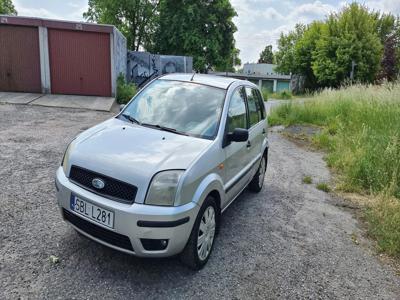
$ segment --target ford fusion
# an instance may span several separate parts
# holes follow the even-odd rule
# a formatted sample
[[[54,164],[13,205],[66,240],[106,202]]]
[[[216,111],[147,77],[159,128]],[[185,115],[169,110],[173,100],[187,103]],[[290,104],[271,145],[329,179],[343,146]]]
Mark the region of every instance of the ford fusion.
[[[123,252],[142,257],[165,257],[179,254],[183,262],[193,269],[200,269],[206,264],[212,252],[215,236],[219,228],[221,214],[247,186],[253,192],[259,192],[263,186],[268,154],[267,123],[263,100],[257,86],[247,81],[210,75],[172,74],[155,79],[146,86],[122,109],[118,115],[79,134],[68,146],[56,175],[57,198],[63,218],[79,233],[97,242]]]

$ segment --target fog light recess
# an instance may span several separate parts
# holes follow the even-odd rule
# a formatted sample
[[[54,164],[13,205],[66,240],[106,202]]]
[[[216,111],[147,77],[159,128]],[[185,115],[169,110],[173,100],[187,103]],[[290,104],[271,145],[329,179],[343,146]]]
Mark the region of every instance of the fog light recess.
[[[167,248],[168,244],[168,240],[166,239],[141,239],[141,243],[142,243],[144,249],[148,251],[159,251],[164,250]]]

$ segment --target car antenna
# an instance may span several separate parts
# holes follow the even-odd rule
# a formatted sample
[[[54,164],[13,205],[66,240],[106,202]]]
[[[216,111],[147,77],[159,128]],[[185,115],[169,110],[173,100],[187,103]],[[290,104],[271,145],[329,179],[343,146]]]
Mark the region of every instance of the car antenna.
[[[194,77],[196,73],[194,72],[190,80],[191,81],[193,81]]]

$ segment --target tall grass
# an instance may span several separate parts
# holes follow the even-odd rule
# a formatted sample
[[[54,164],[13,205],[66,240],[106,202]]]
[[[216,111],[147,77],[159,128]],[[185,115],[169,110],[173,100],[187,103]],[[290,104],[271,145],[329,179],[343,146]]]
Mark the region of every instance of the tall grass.
[[[327,164],[339,172],[342,185],[341,188],[347,191],[358,192],[367,192],[373,195],[379,195],[367,215],[371,226],[371,233],[378,238],[378,244],[385,250],[392,254],[400,255],[400,111],[400,83],[392,84],[387,83],[379,86],[367,85],[356,85],[345,87],[339,90],[325,90],[316,95],[313,100],[302,104],[290,104],[281,106],[273,110],[269,120],[270,124],[282,124],[286,125],[299,124],[313,124],[323,128],[320,134],[314,137],[313,143],[318,146],[327,150]]]
[[[292,99],[292,94],[290,91],[286,90],[285,90],[278,92],[273,93],[266,89],[262,89],[262,92],[264,100],[265,101],[269,100],[267,99],[282,100],[287,100]]]

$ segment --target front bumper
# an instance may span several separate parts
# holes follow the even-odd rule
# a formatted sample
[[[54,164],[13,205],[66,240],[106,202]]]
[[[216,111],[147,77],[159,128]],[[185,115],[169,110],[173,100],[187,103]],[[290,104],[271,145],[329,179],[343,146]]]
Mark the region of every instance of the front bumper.
[[[104,240],[98,236],[96,237],[83,230],[75,225],[70,223],[75,229],[84,235],[102,244],[123,252],[142,257],[165,257],[174,255],[180,253],[186,245],[195,221],[199,210],[199,206],[192,202],[178,207],[165,207],[140,204],[123,204],[103,197],[90,192],[70,182],[64,173],[61,166],[57,171],[56,178],[57,198],[63,217],[64,217],[63,209],[68,212],[97,226],[102,228],[100,231],[105,229],[116,233],[128,237],[132,245],[133,251],[118,247]],[[114,212],[114,229],[105,227],[85,217],[74,212],[70,208],[70,202],[71,192],[80,198]],[[141,239],[159,239],[168,240],[168,246],[163,250],[149,251],[144,248]]]

